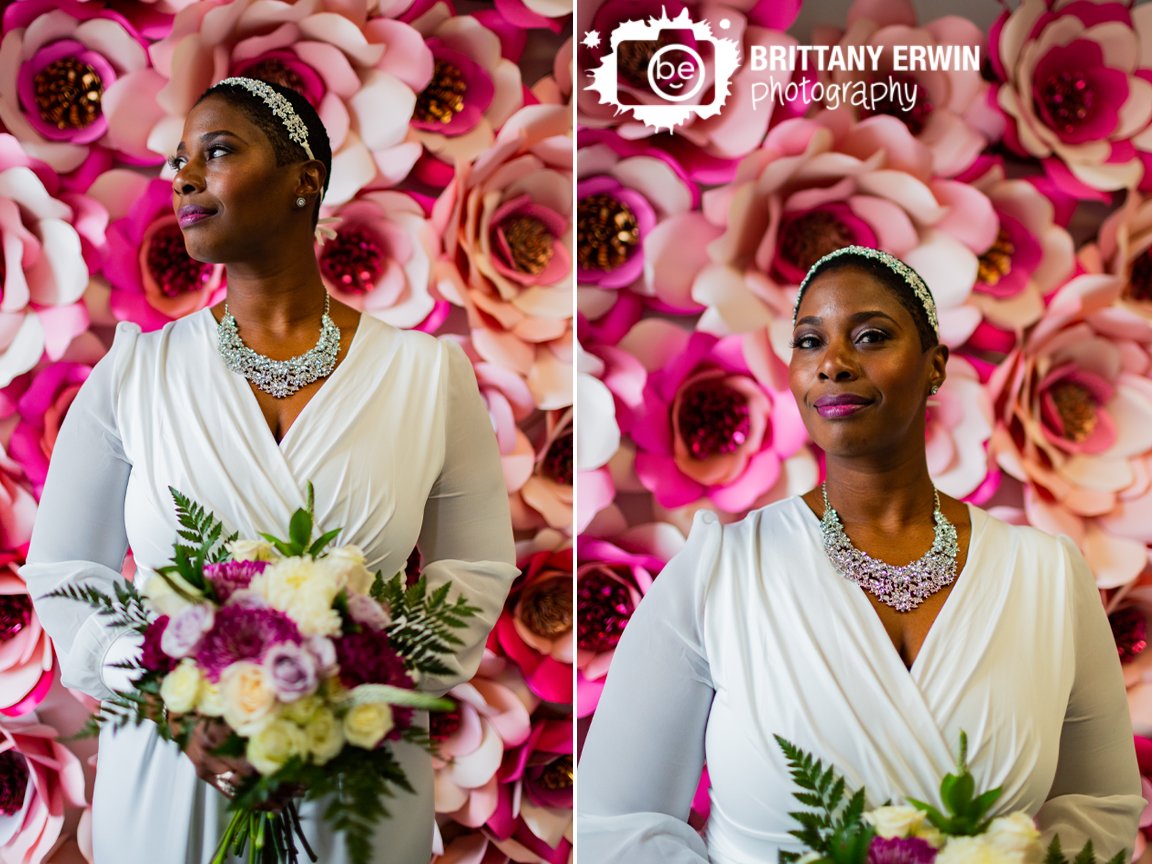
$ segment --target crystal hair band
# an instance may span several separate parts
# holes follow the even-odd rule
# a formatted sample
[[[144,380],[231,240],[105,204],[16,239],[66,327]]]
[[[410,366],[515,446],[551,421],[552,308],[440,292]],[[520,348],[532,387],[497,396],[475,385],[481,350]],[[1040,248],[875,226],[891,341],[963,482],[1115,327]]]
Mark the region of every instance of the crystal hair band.
[[[244,89],[261,99],[277,118],[281,120],[291,140],[300,146],[310,159],[316,159],[309,145],[307,127],[288,100],[265,82],[245,77],[230,77],[222,80],[220,84]]]
[[[851,245],[834,250],[820,258],[809,270],[798,290],[794,306],[792,319],[795,326],[799,305],[806,289],[813,276],[824,263],[845,256],[855,256],[879,262],[904,280],[909,286],[923,307],[929,322],[935,332],[939,336],[939,325],[935,301],[930,291],[920,275],[904,262],[889,253],[873,248],[855,245]]]

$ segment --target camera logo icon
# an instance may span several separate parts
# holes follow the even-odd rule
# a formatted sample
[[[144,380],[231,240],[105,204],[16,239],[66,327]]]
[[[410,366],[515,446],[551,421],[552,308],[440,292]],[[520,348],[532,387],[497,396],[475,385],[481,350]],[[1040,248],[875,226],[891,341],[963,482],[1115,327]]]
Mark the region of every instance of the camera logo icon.
[[[736,40],[714,36],[710,23],[692,21],[686,9],[671,19],[663,9],[660,18],[622,22],[611,32],[611,53],[602,57],[600,66],[590,71],[592,80],[586,89],[598,93],[601,104],[611,104],[657,130],[671,130],[694,117],[705,118],[718,115],[730,93],[730,80],[740,63],[739,46]],[[583,44],[591,46],[599,34],[588,33]],[[721,21],[722,29],[729,23]]]

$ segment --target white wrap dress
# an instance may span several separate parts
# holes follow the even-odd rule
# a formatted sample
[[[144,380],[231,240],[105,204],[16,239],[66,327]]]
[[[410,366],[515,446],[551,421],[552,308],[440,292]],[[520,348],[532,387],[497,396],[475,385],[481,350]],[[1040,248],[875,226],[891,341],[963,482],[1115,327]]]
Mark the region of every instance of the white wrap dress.
[[[1143,806],[1118,655],[1091,574],[1073,545],[1030,528],[1010,526],[971,506],[972,533],[966,564],[910,669],[906,667],[863,591],[834,570],[822,548],[818,519],[799,497],[755,511],[739,523],[722,527],[713,513],[699,513],[685,548],[671,560],[639,606],[620,641],[578,768],[579,856],[597,864],[760,864],[776,861],[780,850],[797,851],[790,811],[800,809],[775,733],[838,767],[851,789],[866,787],[870,807],[911,797],[938,803],[939,782],[953,768],[961,730],[968,736],[970,768],[980,788],[1005,787],[996,812],[1027,810],[1048,837],[1058,831],[1066,850],[1092,839],[1098,854],[1130,849]],[[702,838],[685,822],[705,758],[711,782],[711,813]]]
[[[355,543],[365,551],[369,568],[390,575],[402,569],[418,543],[431,587],[449,581],[483,611],[467,630],[451,676],[422,682],[421,688],[440,692],[471,677],[516,573],[506,493],[492,428],[466,355],[454,344],[362,317],[343,361],[312,397],[279,443],[274,439],[247,381],[227,369],[217,352],[215,319],[206,309],[146,335],[133,324],[120,323],[113,346],[77,395],[58,438],[23,574],[44,625],[56,643],[64,684],[104,699],[126,674],[109,666],[137,650],[134,639],[114,631],[82,604],[42,598],[62,585],[88,583],[107,591],[119,577],[127,546],[133,551],[140,583],[169,561],[177,525],[168,487],[177,488],[216,513],[228,529],[253,538],[259,530],[285,535],[291,513],[304,503],[306,482],[314,483],[316,521],[321,528],[342,527],[337,543]],[[146,726],[101,735],[93,810],[96,864],[200,864],[208,860],[227,821],[226,798],[197,777],[190,761]],[[431,760],[423,750],[403,744],[397,750],[417,794],[398,793],[388,804],[393,816],[379,825],[380,859],[399,864],[427,864],[434,830]],[[347,859],[341,841],[316,822],[316,813],[305,807],[306,833],[323,863],[340,864]]]

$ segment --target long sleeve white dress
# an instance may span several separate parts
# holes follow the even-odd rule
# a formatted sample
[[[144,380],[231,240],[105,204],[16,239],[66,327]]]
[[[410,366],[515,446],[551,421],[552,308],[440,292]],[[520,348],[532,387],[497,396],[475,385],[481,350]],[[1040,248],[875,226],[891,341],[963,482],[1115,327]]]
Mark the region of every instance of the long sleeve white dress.
[[[1143,805],[1117,652],[1088,567],[1070,542],[1004,523],[971,506],[972,532],[966,564],[911,668],[907,669],[862,590],[835,572],[822,548],[819,520],[799,497],[755,511],[736,525],[722,526],[713,513],[699,513],[685,548],[669,562],[633,616],[619,644],[578,768],[578,846],[581,860],[603,864],[759,864],[776,861],[779,851],[798,851],[788,812],[800,808],[775,733],[839,767],[851,789],[866,787],[870,806],[912,798],[937,802],[939,782],[954,766],[960,731],[968,733],[970,768],[980,788],[1005,787],[997,812],[1025,810],[1036,818],[1046,838],[1058,832],[1066,850],[1092,839],[1099,854],[1131,847]],[[702,838],[685,822],[705,758],[712,786],[710,816]]]
[[[62,585],[88,583],[108,591],[117,580],[129,545],[138,567],[138,585],[169,560],[177,526],[169,486],[182,491],[214,512],[229,529],[254,538],[257,531],[285,532],[292,512],[304,503],[306,482],[313,482],[318,526],[344,528],[336,543],[355,543],[365,551],[369,568],[390,575],[402,568],[418,543],[431,587],[448,581],[482,611],[467,630],[451,676],[422,682],[421,688],[440,692],[472,676],[516,573],[507,499],[493,432],[467,359],[458,346],[362,317],[343,361],[317,391],[278,444],[246,380],[227,370],[216,349],[216,325],[209,309],[149,334],[128,323],[119,324],[113,347],[94,369],[71,407],[56,444],[23,574],[42,622],[56,643],[64,684],[104,699],[125,674],[109,667],[138,648],[131,638],[113,631],[85,605],[43,597]],[[226,798],[197,777],[190,761],[146,726],[101,735],[93,807],[95,864],[204,864],[227,823]],[[396,751],[416,792],[389,799],[392,817],[379,825],[380,860],[401,864],[428,864],[434,828],[431,760],[422,749],[400,744]],[[314,808],[304,808],[305,833],[324,864],[346,862],[343,842],[320,825]]]

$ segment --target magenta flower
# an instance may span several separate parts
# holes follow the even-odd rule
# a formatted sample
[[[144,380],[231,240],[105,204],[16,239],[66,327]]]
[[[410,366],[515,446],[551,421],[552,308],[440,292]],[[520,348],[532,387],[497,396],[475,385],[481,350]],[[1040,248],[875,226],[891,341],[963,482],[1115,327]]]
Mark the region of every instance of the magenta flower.
[[[150,623],[143,637],[141,664],[148,671],[167,675],[178,663],[161,648],[162,639],[170,620],[169,616],[161,615]]]
[[[936,858],[937,850],[922,838],[890,838],[876,837],[870,843],[868,853],[868,864],[931,864]]]
[[[67,807],[82,807],[86,804],[83,766],[77,756],[57,740],[58,731],[44,724],[0,725],[0,782],[0,814],[4,817],[0,826],[0,859],[5,861],[35,862],[44,860],[60,838]]]
[[[195,657],[209,680],[215,682],[226,667],[241,659],[261,663],[271,647],[281,642],[290,641],[300,644],[302,638],[294,622],[284,613],[268,608],[232,604],[218,609],[215,615],[214,625],[200,644]]]
[[[262,572],[268,566],[268,562],[260,560],[228,561],[205,565],[203,574],[213,587],[219,605],[225,605],[235,592],[248,588],[253,577]]]
[[[532,553],[520,564],[522,574],[514,584],[502,614],[497,622],[492,638],[499,647],[520,669],[531,691],[544,701],[564,704],[572,702],[573,624],[572,587],[572,548],[553,551],[545,550]]]
[[[395,650],[384,632],[367,628],[358,632],[345,634],[334,640],[339,668],[340,681],[349,689],[361,684],[384,684],[411,690],[415,685],[402,660]],[[392,705],[394,728],[386,735],[386,740],[398,740],[404,730],[411,725],[413,709]]]
[[[145,330],[158,329],[170,321],[218,302],[224,296],[223,269],[220,265],[204,264],[189,257],[171,203],[171,182],[161,179],[150,180],[124,170],[113,170],[93,183],[91,194],[104,202],[113,216],[108,232],[107,257],[102,272],[110,286],[109,306],[116,319],[137,322]]]
[[[636,443],[636,475],[663,507],[677,508],[707,497],[716,506],[733,514],[747,509],[774,487],[782,475],[784,462],[801,451],[807,436],[788,387],[785,365],[762,342],[735,337],[718,338],[701,332],[689,333],[654,319],[638,323],[622,346],[637,355],[648,370],[641,406],[630,421],[628,430]]]
[[[573,4],[571,0],[495,0],[495,6],[500,15],[516,27],[522,29],[538,29],[545,28],[559,33],[564,18],[572,13]]]
[[[51,641],[38,620],[23,580],[14,570],[20,559],[11,552],[0,553],[0,714],[10,717],[20,716],[33,710],[43,701],[52,685],[55,668],[55,659]]]
[[[1152,39],[1152,18],[1146,9],[1136,11],[1126,2],[1073,2],[1069,0],[1025,0],[1010,11],[1004,10],[989,34],[991,65],[999,83],[993,98],[1008,122],[1004,141],[1017,153],[1041,159],[1047,173],[1063,190],[1077,197],[1107,200],[1106,191],[1152,185],[1147,166],[1152,160],[1152,75],[1144,48]]]
[[[6,61],[0,64],[0,123],[20,140],[30,156],[45,161],[61,174],[74,171],[93,153],[96,142],[116,145],[105,138],[109,128],[104,94],[123,76],[148,68],[147,43],[123,15],[101,6],[68,0],[32,0],[8,6],[4,13],[0,54]],[[133,153],[120,154],[130,159]]]

